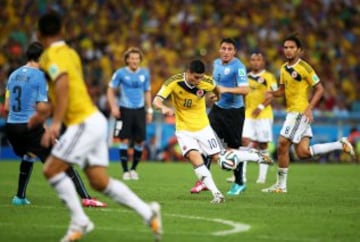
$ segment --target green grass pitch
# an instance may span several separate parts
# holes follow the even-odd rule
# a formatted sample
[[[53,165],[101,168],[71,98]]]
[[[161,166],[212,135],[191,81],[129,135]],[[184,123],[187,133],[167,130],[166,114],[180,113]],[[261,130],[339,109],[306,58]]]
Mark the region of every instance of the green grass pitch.
[[[158,200],[162,206],[163,221],[165,233],[162,241],[177,242],[255,242],[259,241],[288,242],[347,242],[360,241],[360,166],[352,164],[292,164],[289,169],[288,194],[267,194],[260,192],[261,188],[271,185],[275,179],[276,166],[270,168],[267,183],[263,185],[255,184],[258,166],[254,164],[248,164],[248,188],[245,193],[235,197],[226,196],[226,203],[217,205],[209,204],[212,197],[208,191],[193,195],[188,192],[195,181],[195,175],[189,163],[168,163],[144,162],[139,165],[140,180],[125,182],[141,197],[147,201]],[[16,190],[19,162],[0,161],[0,240],[12,242],[29,241],[43,242],[58,241],[64,235],[69,222],[68,211],[41,175],[41,162],[36,163],[28,189],[27,196],[32,205],[17,208],[9,203]],[[95,230],[84,238],[85,242],[140,241],[153,241],[152,236],[148,228],[137,214],[126,208],[120,206],[101,194],[90,190],[92,195],[108,203],[108,209],[85,208],[87,213],[96,225]],[[214,178],[220,190],[225,194],[230,185],[224,181],[231,173],[222,171],[213,163],[212,170]],[[121,175],[119,162],[112,162],[108,172],[114,177],[119,179]]]

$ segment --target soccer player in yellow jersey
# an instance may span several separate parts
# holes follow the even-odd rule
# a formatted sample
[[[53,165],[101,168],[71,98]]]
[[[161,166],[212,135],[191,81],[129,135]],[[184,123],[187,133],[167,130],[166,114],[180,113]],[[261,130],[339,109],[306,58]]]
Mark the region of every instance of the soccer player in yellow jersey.
[[[245,98],[245,118],[243,130],[243,146],[249,146],[260,150],[260,152],[267,156],[270,156],[268,149],[268,143],[272,141],[272,135],[273,113],[270,103],[272,99],[271,98],[265,99],[265,91],[277,90],[277,82],[275,76],[265,69],[265,60],[263,54],[255,51],[250,58],[250,66],[251,70],[248,74],[249,91]],[[259,167],[259,171],[257,183],[265,183],[267,173],[268,165],[260,162]]]
[[[71,180],[64,172],[71,164],[77,164],[82,167],[92,187],[110,197],[117,202],[131,208],[137,212],[150,227],[156,240],[160,239],[162,232],[160,205],[155,202],[148,204],[143,201],[123,183],[108,176],[106,169],[108,165],[107,128],[107,122],[105,118],[92,102],[88,94],[83,77],[81,61],[77,53],[64,42],[61,35],[62,31],[62,24],[61,17],[55,12],[50,12],[40,17],[38,24],[39,38],[46,49],[40,59],[40,67],[47,73],[49,85],[49,95],[53,106],[52,123],[42,136],[42,144],[47,147],[54,145],[51,152],[44,166],[44,175],[70,211],[71,219],[68,231],[62,239],[61,242],[76,241],[81,239],[83,235],[94,229],[94,225],[84,211],[76,194],[75,188]],[[67,126],[65,133],[59,136],[62,122]]]
[[[283,51],[287,62],[283,64],[280,70],[280,79],[279,88],[275,91],[268,91],[265,95],[267,98],[278,97],[285,95],[287,115],[279,136],[277,149],[279,166],[277,176],[277,182],[272,186],[261,191],[266,192],[272,192],[283,193],[287,192],[287,178],[289,162],[289,155],[290,147],[293,143],[297,157],[304,159],[337,150],[341,150],[354,156],[354,151],[352,146],[348,140],[344,137],[338,141],[329,143],[310,145],[310,139],[312,136],[312,132],[310,124],[314,121],[312,111],[323,95],[324,89],[319,78],[312,67],[300,57],[302,50],[302,46],[300,41],[297,37],[292,35],[286,38],[283,42]],[[312,96],[309,100],[308,92],[311,87],[315,90]]]
[[[206,92],[214,92],[218,99],[218,91],[213,81],[214,80],[205,74],[205,64],[200,60],[193,60],[185,73],[175,75],[166,80],[154,99],[153,102],[154,107],[160,110],[165,115],[173,115],[174,111],[162,102],[170,96],[175,111],[176,123],[176,136],[183,155],[192,163],[197,178],[203,182],[208,189],[212,192],[213,197],[212,203],[219,203],[224,202],[224,197],[215,184],[210,172],[204,163],[201,153],[202,152],[216,160],[222,148],[222,147],[209,123],[206,111],[205,96]]]

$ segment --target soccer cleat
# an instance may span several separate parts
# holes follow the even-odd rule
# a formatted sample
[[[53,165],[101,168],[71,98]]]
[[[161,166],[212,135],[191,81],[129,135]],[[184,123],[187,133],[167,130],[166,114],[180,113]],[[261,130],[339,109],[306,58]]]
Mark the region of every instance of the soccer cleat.
[[[227,193],[227,195],[230,195],[235,196],[241,194],[239,193],[244,193],[246,189],[246,185],[245,184],[241,185],[237,184],[238,183],[233,183],[230,189]]]
[[[342,142],[343,147],[343,151],[346,153],[350,154],[351,156],[351,157],[355,158],[355,154],[354,149],[352,145],[348,140],[346,137],[344,137],[340,139],[341,144]]]
[[[32,203],[27,199],[25,198],[19,198],[18,196],[14,196],[12,200],[12,204],[15,205],[28,205]]]
[[[198,180],[195,184],[193,188],[191,188],[190,193],[200,193],[202,191],[208,190],[208,188],[204,185],[202,181]]]
[[[99,207],[103,208],[107,207],[107,204],[98,200],[94,198],[91,198],[87,199],[82,199],[82,205],[85,207]]]
[[[150,208],[153,214],[149,221],[148,220],[148,224],[154,236],[155,240],[156,241],[160,241],[163,233],[162,224],[161,211],[160,213],[161,208],[159,203],[155,202],[150,202],[152,203],[149,203]]]
[[[89,233],[90,232],[94,229],[95,226],[94,225],[90,220],[86,225],[80,225],[73,223],[71,223],[68,230],[66,234],[61,240],[60,242],[68,242],[77,241],[83,238],[85,234]]]
[[[271,187],[262,189],[261,191],[267,193],[286,193],[287,191],[287,189],[285,188],[278,187],[280,186],[277,184],[272,185]]]
[[[231,176],[227,178],[226,177],[226,182],[230,183],[234,183],[235,181],[235,176],[233,175]]]
[[[123,180],[130,180],[131,179],[130,172],[126,171],[128,172],[124,172],[123,174],[123,178],[122,176]]]
[[[258,178],[256,181],[257,184],[264,184],[265,183],[265,179],[261,178]]]
[[[258,152],[259,156],[260,156],[260,160],[257,162],[260,164],[266,164],[270,166],[274,164],[274,163],[273,159],[269,156],[261,153],[262,152]]]
[[[213,204],[219,204],[225,202],[225,198],[224,197],[220,192],[216,192],[214,195],[214,197],[212,201],[210,202]]]
[[[130,170],[129,174],[130,172],[130,178],[133,180],[139,180],[139,176],[137,172],[135,171],[137,170]]]

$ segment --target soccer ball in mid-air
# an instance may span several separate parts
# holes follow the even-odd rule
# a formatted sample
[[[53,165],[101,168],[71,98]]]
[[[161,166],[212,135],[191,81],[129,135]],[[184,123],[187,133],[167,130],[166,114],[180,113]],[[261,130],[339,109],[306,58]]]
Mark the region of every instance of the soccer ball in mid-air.
[[[221,169],[228,170],[235,170],[240,162],[239,158],[233,150],[227,150],[225,151],[220,153],[219,157],[218,158],[218,165],[219,165]]]

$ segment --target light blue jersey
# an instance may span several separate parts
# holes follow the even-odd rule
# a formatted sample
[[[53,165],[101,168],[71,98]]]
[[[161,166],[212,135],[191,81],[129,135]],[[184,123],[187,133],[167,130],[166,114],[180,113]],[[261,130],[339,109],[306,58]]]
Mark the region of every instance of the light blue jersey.
[[[213,66],[213,79],[215,80],[216,84],[221,86],[228,87],[247,86],[248,84],[246,67],[244,65],[238,58],[235,58],[226,64],[222,64],[220,57],[214,61]],[[221,94],[220,100],[216,102],[216,105],[224,109],[239,108],[244,106],[244,100],[242,95],[226,93]]]
[[[148,69],[144,68],[139,68],[136,72],[132,72],[128,67],[124,67],[117,70],[114,74],[108,86],[114,89],[120,88],[119,106],[128,108],[132,109],[141,108],[145,106],[144,93],[146,91],[150,91],[150,75]]]
[[[7,86],[7,90],[9,101],[9,113],[7,121],[9,123],[27,123],[29,119],[34,113],[36,109],[36,104],[39,102],[48,102],[47,88],[47,84],[44,73],[41,71],[39,69],[27,66],[22,66],[11,73],[10,77],[9,77]]]

